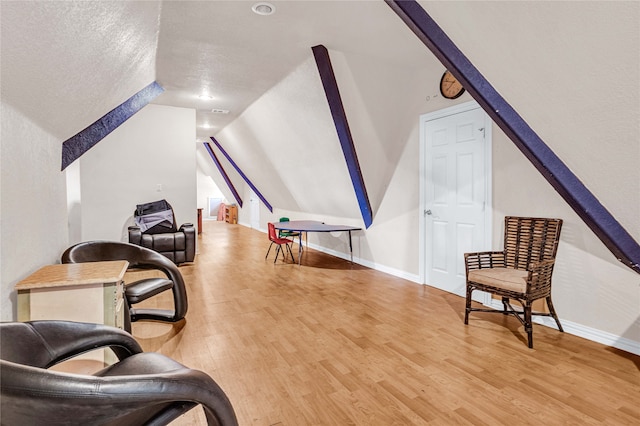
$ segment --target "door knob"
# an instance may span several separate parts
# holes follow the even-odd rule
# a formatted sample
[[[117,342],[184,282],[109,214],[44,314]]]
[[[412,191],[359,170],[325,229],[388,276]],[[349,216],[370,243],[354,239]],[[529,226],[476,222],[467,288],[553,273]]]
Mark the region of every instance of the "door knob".
[[[429,209],[430,210],[425,210],[425,214],[428,215],[432,215],[432,211]]]

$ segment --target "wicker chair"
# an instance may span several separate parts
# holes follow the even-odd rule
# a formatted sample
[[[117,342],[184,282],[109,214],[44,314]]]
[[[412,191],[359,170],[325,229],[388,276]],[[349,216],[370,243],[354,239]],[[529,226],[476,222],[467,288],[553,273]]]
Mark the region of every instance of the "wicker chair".
[[[547,316],[553,317],[560,331],[564,332],[551,300],[551,280],[563,221],[559,219],[516,217],[505,217],[504,251],[497,251],[468,253],[464,254],[467,280],[466,303],[464,323],[468,324],[469,313],[473,311],[513,314],[522,323],[527,334],[529,348],[533,348],[532,323],[532,315]],[[472,307],[472,294],[473,290],[480,290],[502,297],[503,310],[485,309]],[[535,300],[545,298],[549,312],[532,312],[532,305]],[[515,310],[509,300],[513,299],[522,305],[522,311]]]

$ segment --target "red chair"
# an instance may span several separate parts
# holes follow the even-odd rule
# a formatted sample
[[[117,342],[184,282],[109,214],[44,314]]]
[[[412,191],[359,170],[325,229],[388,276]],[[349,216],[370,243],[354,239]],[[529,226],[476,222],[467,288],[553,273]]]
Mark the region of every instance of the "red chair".
[[[273,223],[269,222],[268,225],[268,233],[269,239],[271,243],[267,252],[265,259],[266,260],[273,244],[277,244],[276,257],[275,255],[274,264],[278,257],[280,250],[282,250],[284,260],[286,261],[286,254],[284,250],[281,246],[285,245],[287,249],[291,256],[292,260],[294,259],[293,254],[291,250],[290,244],[294,244],[292,240],[285,238],[280,238],[277,236],[275,228]]]

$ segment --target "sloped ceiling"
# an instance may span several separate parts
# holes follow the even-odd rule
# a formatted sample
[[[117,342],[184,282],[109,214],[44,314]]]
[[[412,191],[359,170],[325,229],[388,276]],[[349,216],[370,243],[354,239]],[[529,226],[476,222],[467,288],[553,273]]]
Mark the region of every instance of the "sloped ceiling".
[[[12,105],[35,123],[62,141],[74,135],[156,79],[155,63],[161,5],[160,1],[122,2],[36,1],[32,2],[2,1],[0,5],[1,25],[1,49],[2,101]]]
[[[383,1],[270,1],[275,7],[275,13],[269,16],[261,16],[252,12],[251,7],[255,2],[241,1],[178,2],[169,1],[162,4],[157,60],[157,79],[166,91],[154,103],[194,108],[198,110],[198,136],[204,139],[217,132],[240,115],[248,106],[309,58],[311,46],[322,44],[329,49],[376,58],[381,61],[409,66],[421,65],[426,58],[437,63]],[[201,101],[196,97],[205,92],[215,98],[210,101]],[[220,115],[209,112],[214,108],[229,110],[229,114]],[[211,129],[202,128],[206,123]]]
[[[415,120],[415,115],[406,116],[396,101],[409,85],[398,84],[398,78],[409,84],[430,74],[435,82],[443,68],[383,1],[273,1],[276,13],[265,17],[251,12],[252,1],[47,2],[16,2],[2,2],[2,98],[62,141],[74,135],[155,80],[166,90],[152,103],[197,109],[197,139],[204,141],[215,134],[241,168],[272,204],[281,208],[356,218],[361,217],[312,57],[311,47],[322,43],[330,50],[346,107],[352,128],[374,214],[406,141],[403,137],[406,120]],[[259,98],[271,104],[271,111],[263,111],[266,104],[250,108]],[[235,185],[243,184],[227,164]],[[214,98],[206,102],[197,97],[205,92]],[[228,110],[229,114],[213,114],[212,108]]]
[[[443,67],[421,44],[383,1],[324,1],[272,2],[277,12],[270,16],[259,16],[251,11],[252,2],[163,2],[158,50],[157,80],[165,90],[153,103],[197,108],[198,140],[205,143],[213,135],[273,207],[360,220],[361,215],[312,53],[311,47],[320,44],[329,49],[352,130],[374,215],[383,197],[388,183],[408,139],[407,123],[416,121],[416,114],[406,114],[406,94],[414,92],[424,101],[423,92],[415,92],[424,86],[426,81],[437,81]],[[236,186],[243,184],[233,177],[233,168],[222,156],[217,155]],[[199,100],[198,94],[211,94],[212,100]],[[213,114],[213,108],[228,110],[228,114]],[[434,75],[433,79],[427,80],[424,75]]]

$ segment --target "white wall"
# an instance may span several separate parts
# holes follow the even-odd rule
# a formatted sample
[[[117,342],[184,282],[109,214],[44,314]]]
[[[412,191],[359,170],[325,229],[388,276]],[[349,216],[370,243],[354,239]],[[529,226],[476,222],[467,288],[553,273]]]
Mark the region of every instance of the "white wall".
[[[65,182],[65,174],[60,171],[61,163],[61,144],[59,140],[48,133],[24,116],[10,105],[2,101],[1,108],[1,171],[0,210],[1,214],[0,227],[0,277],[1,281],[0,320],[15,320],[15,293],[13,289],[18,282],[45,265],[59,262],[59,257],[67,246],[67,212]]]
[[[173,207],[178,228],[183,222],[197,223],[195,135],[195,110],[149,104],[81,157],[82,219],[82,240],[104,240],[127,241],[127,227],[133,223],[133,213],[137,204],[166,199]]]
[[[209,215],[209,207],[208,203],[210,198],[219,198],[224,202],[225,199],[223,194],[210,176],[206,174],[199,168],[197,170],[197,207],[202,209],[203,218],[208,217]]]

